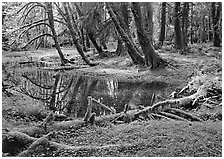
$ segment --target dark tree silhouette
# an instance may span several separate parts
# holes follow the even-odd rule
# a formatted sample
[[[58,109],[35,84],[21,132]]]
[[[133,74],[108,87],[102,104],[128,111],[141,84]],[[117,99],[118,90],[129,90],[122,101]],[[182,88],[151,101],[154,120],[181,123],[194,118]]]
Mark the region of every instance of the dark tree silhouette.
[[[176,49],[178,49],[182,50],[183,48],[183,39],[180,23],[180,2],[175,2],[174,13],[175,13],[174,22],[175,39],[175,45]]]
[[[213,45],[216,47],[220,47],[221,45],[221,39],[219,35],[220,34],[219,30],[219,26],[218,24],[220,19],[221,13],[221,7],[222,3],[220,2],[212,2],[211,8],[211,12],[213,25]]]
[[[159,41],[159,45],[162,46],[164,42],[165,37],[165,33],[166,19],[166,3],[168,2],[162,2],[162,8],[161,17],[161,21],[160,25],[161,23],[160,30]]]
[[[182,26],[183,40],[183,44],[184,48],[187,48],[188,42],[188,35],[187,37],[188,33],[188,25],[189,9],[189,2],[184,2],[183,6],[182,15]]]

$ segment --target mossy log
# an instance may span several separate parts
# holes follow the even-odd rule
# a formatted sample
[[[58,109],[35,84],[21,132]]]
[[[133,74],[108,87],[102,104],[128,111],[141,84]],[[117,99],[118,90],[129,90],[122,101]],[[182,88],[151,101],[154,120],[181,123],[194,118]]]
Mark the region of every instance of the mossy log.
[[[127,147],[131,147],[135,145],[136,145],[136,143],[130,144],[114,145],[94,146],[72,146],[51,141],[52,138],[56,137],[57,133],[55,132],[51,132],[44,136],[40,138],[37,138],[31,137],[23,133],[19,132],[8,132],[10,133],[4,135],[3,138],[3,153],[6,153],[10,155],[10,156],[27,157],[35,156],[39,154],[46,153],[46,152],[50,153],[53,151],[61,151],[72,150],[73,152],[77,151],[82,151],[84,150],[93,152],[98,151],[100,152],[103,148],[103,150],[107,149],[109,150],[113,148],[116,149]]]
[[[141,110],[136,113],[135,114],[135,118],[143,114],[148,113],[153,113],[158,114],[156,113],[162,112],[168,109],[172,108],[176,108],[183,107],[187,105],[191,104],[197,99],[201,97],[205,97],[207,92],[206,87],[207,86],[202,85],[197,91],[197,92],[189,96],[181,98],[173,99],[162,101],[157,103],[152,106],[148,106]],[[190,119],[193,121],[201,121],[200,119],[190,114],[180,110],[178,112],[177,110],[179,109],[172,109],[172,112],[175,114],[180,115],[181,113],[182,117],[184,117]]]

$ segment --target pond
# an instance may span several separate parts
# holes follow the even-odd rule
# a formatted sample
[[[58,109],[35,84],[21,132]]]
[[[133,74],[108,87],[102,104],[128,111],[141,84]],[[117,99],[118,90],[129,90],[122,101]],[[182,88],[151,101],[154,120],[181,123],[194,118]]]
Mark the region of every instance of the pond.
[[[76,117],[83,117],[86,111],[88,104],[87,97],[90,96],[101,103],[110,108],[112,107],[116,109],[116,112],[120,112],[124,110],[125,104],[128,104],[130,109],[135,109],[140,105],[145,106],[149,106],[151,102],[152,96],[155,96],[155,100],[154,103],[165,99],[169,96],[172,91],[170,85],[162,81],[139,82],[127,81],[114,78],[110,76],[110,78],[106,76],[102,78],[102,77],[87,75],[76,70],[66,71],[57,71],[46,69],[46,67],[34,63],[32,67],[31,64],[27,64],[27,66],[17,64],[13,72],[14,77],[10,77],[15,81],[16,81],[20,92],[24,94],[28,95],[42,101],[45,105],[51,109],[53,108],[58,111],[64,112],[65,110],[70,115]],[[101,110],[98,109],[99,105],[95,102],[93,105],[93,110],[99,115]],[[5,71],[7,72],[7,68]]]

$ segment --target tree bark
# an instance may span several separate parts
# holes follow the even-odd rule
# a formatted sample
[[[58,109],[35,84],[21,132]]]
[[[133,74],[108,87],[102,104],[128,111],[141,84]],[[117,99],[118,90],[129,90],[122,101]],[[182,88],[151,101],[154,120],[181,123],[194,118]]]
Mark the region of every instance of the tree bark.
[[[94,32],[92,27],[91,24],[90,25],[86,25],[85,28],[88,36],[91,41],[96,49],[100,56],[103,57],[105,56],[104,52],[101,47],[102,46],[99,46],[94,36]],[[80,17],[84,16],[84,14],[81,10],[78,4],[76,3],[74,3],[75,6],[77,10]]]
[[[105,55],[102,49],[97,43],[95,37],[94,39],[94,35],[93,31],[90,30],[92,29],[87,29],[87,33],[90,40],[93,44],[100,56],[100,57],[104,57]]]
[[[212,2],[212,6],[211,11],[213,26],[213,46],[216,47],[220,47],[221,45],[221,39],[219,35],[220,34],[219,30],[219,26],[218,23],[220,18],[221,12],[222,3],[220,2]]]
[[[121,38],[119,36],[118,39],[117,46],[116,53],[118,56],[123,55],[124,55],[126,50],[123,44],[123,42]]]
[[[120,6],[120,11],[121,9],[122,16],[124,20],[125,25],[126,23],[128,34],[130,31],[130,20],[131,20],[129,7],[129,3],[127,2],[122,2]]]
[[[71,34],[73,42],[75,45],[77,49],[83,60],[84,61],[90,66],[95,66],[98,64],[92,63],[86,58],[86,57],[80,44],[78,40],[78,38],[72,25],[71,22],[68,9],[67,6],[68,4],[69,6],[68,2],[63,2],[63,6],[65,11],[65,18],[66,18],[65,20],[67,24],[67,26]]]
[[[109,3],[106,3],[106,6],[110,16],[112,19],[114,23],[116,28],[122,39],[124,41],[128,51],[128,53],[132,60],[134,64],[144,65],[145,63],[145,62],[144,58],[140,55],[139,56],[138,52],[135,47],[133,42],[130,38],[128,34],[124,29],[124,28],[121,27],[121,25],[118,20],[115,14],[111,8]]]
[[[180,15],[179,16],[180,8],[180,2],[175,2],[174,12],[175,14],[174,20],[175,18],[174,23],[175,39],[175,45],[176,49],[182,50],[183,48],[183,39],[180,23],[180,17],[179,19]]]
[[[188,24],[189,10],[189,2],[184,2],[183,10],[182,19],[182,24],[183,38],[183,44],[184,48],[187,48],[188,44],[188,35],[187,37],[188,33]]]
[[[61,59],[61,62],[64,67],[65,63],[67,63],[67,60],[65,58],[59,45],[58,38],[55,30],[54,23],[54,19],[52,6],[52,2],[45,2],[47,10],[48,18],[48,19],[52,33],[54,42],[55,42],[55,46]]]
[[[160,33],[159,38],[159,42],[160,46],[162,46],[164,42],[165,37],[165,33],[166,19],[166,3],[168,2],[162,2],[162,6],[161,19]]]
[[[138,2],[133,2],[133,7],[132,11],[135,19],[135,22],[137,30],[138,39],[142,49],[145,56],[145,58],[147,66],[149,66],[149,64],[151,64],[151,68],[154,69],[158,68],[164,61],[162,59],[155,51],[155,50],[152,44],[151,43],[150,39],[147,35],[147,34],[144,29],[142,23],[141,11],[140,6]]]
[[[194,11],[193,7],[194,5],[192,1],[191,5],[190,14],[190,38],[191,44],[195,43],[193,41],[193,33],[194,35],[193,28],[193,9]]]
[[[145,21],[144,24],[145,27],[144,28],[149,38],[151,43],[153,42],[153,11],[152,2],[143,2],[143,6],[145,7],[146,13],[146,17],[144,21]]]

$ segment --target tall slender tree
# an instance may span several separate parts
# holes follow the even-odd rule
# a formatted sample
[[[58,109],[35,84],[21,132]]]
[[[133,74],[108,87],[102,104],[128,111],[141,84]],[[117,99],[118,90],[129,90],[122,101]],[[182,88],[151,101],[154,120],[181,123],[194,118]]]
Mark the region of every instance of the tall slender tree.
[[[64,2],[62,3],[65,13],[61,12],[63,11],[59,9],[61,8],[58,7],[59,11],[64,18],[65,21],[70,32],[73,42],[75,45],[79,53],[84,61],[90,66],[95,66],[98,64],[92,63],[90,62],[85,55],[81,45],[80,45],[77,34],[76,33],[74,28],[73,27],[70,16],[71,16],[71,12],[70,14],[68,7],[70,5],[69,2]],[[74,25],[76,25],[75,23]]]
[[[45,2],[46,9],[48,17],[49,24],[52,34],[53,39],[55,43],[55,46],[61,59],[61,60],[62,65],[66,65],[64,64],[68,62],[65,58],[59,45],[58,38],[55,30],[54,21],[53,11],[52,2]]]
[[[162,46],[164,42],[165,37],[165,33],[166,21],[166,6],[167,2],[162,2],[162,6],[161,17],[160,29],[159,40],[159,45],[161,45]]]
[[[176,49],[182,50],[183,48],[183,39],[182,32],[180,24],[180,16],[181,18],[180,14],[181,16],[180,11],[180,4],[182,3],[178,2],[175,2],[174,12],[175,14],[174,20],[174,24],[175,40],[175,45]]]
[[[189,22],[188,24],[189,19],[188,21],[189,17],[189,2],[184,2],[183,6],[182,15],[182,26],[183,40],[183,44],[184,48],[187,48],[188,42],[188,28]]]
[[[219,33],[219,23],[218,25],[220,18],[221,14],[221,10],[222,4],[221,2],[212,2],[211,7],[211,11],[213,26],[213,45],[216,47],[220,47],[221,45],[221,39],[219,35],[220,31]]]

